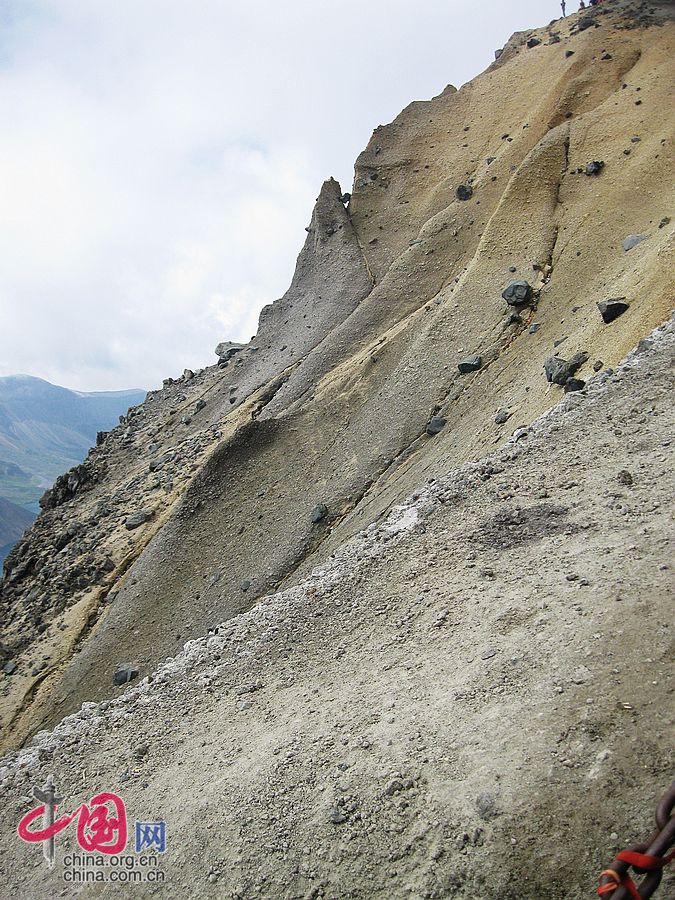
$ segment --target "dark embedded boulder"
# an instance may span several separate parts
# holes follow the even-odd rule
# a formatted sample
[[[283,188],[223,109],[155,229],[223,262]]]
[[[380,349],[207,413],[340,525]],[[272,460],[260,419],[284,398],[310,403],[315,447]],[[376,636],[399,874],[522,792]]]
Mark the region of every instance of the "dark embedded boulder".
[[[125,526],[127,530],[132,530],[144,524],[152,518],[154,514],[153,511],[146,509],[141,510],[131,514],[125,521]]]
[[[547,359],[544,364],[546,378],[549,383],[553,383],[564,386],[567,382],[588,359],[588,353],[581,351],[568,360],[553,356]]]
[[[466,184],[462,184],[457,187],[455,193],[458,200],[463,201],[468,201],[473,195],[473,189],[470,185]]]
[[[625,298],[617,298],[599,302],[598,301],[597,306],[605,324],[609,324],[629,309],[629,304],[625,302]]]
[[[328,509],[325,504],[321,503],[316,506],[313,510],[311,514],[311,520],[313,524],[317,524],[322,521],[327,517],[328,513]]]
[[[464,359],[458,363],[458,367],[460,374],[467,374],[479,370],[482,366],[482,358],[478,355],[474,355]]]
[[[426,433],[429,435],[435,435],[439,433],[445,426],[447,421],[444,417],[440,416],[433,416],[430,420],[426,427]]]
[[[114,684],[119,686],[129,683],[139,675],[139,669],[134,664],[128,663],[124,663],[117,666],[112,678]]]
[[[564,392],[567,393],[581,390],[585,387],[586,383],[584,380],[575,378],[569,378],[566,382],[564,386]]]
[[[494,419],[495,423],[499,425],[503,424],[511,417],[512,413],[506,409],[502,408],[497,411]]]
[[[591,27],[600,27],[600,25],[593,16],[583,16],[578,20],[577,27],[578,31],[582,31],[586,30]]]
[[[174,451],[167,451],[159,457],[153,458],[150,462],[148,467],[150,472],[160,471],[166,464],[174,459],[176,455]]]
[[[595,160],[587,164],[584,171],[587,176],[592,176],[597,175],[601,172],[605,165],[604,161],[600,160]]]
[[[515,280],[508,283],[502,292],[502,296],[510,306],[518,306],[526,304],[531,300],[533,292],[531,285],[525,280]]]
[[[71,525],[64,531],[57,535],[54,544],[56,550],[59,551],[66,547],[78,534],[82,530],[83,526],[77,522]]]

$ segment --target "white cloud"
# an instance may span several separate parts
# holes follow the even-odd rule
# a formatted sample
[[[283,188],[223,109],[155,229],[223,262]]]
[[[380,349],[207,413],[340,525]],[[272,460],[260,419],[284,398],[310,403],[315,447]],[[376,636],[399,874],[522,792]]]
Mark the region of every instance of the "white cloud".
[[[213,361],[212,349],[220,339],[248,339],[255,331],[259,307],[281,295],[287,286],[321,180],[333,174],[349,189],[354,161],[376,125],[389,120],[411,100],[435,95],[449,82],[459,85],[485,66],[512,31],[555,17],[559,6],[530,0],[469,4],[436,0],[357,0],[246,0],[37,0],[0,0],[0,375],[23,371],[83,390],[157,385],[166,376]]]

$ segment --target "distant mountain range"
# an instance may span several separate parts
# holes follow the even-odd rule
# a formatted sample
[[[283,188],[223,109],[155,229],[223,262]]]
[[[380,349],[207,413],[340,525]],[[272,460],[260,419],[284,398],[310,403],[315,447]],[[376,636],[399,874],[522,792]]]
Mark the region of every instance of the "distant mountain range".
[[[108,430],[117,423],[118,417],[145,398],[145,390],[84,393],[61,387],[30,375],[0,376],[0,502],[0,562],[39,510],[38,502],[41,495],[59,475],[81,462],[95,442],[97,432]]]
[[[35,517],[33,513],[0,496],[0,564],[11,548],[33,521]]]

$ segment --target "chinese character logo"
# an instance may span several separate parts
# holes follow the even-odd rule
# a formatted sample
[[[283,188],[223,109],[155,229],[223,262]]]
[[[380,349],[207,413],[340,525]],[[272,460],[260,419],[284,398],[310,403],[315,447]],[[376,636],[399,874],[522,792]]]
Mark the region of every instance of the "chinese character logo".
[[[128,834],[126,808],[121,798],[110,792],[102,792],[92,797],[88,804],[83,804],[74,811],[56,818],[57,805],[64,799],[56,796],[56,787],[50,775],[43,789],[33,788],[34,797],[42,802],[22,818],[18,826],[19,837],[27,843],[43,843],[43,852],[49,868],[53,868],[55,863],[55,836],[68,827],[73,820],[77,819],[77,840],[80,847],[87,852],[99,852],[110,855],[118,854],[126,848]],[[43,820],[41,828],[30,828],[39,819]]]
[[[146,849],[154,849],[160,853],[164,853],[166,849],[166,824],[164,821],[152,822],[144,822],[136,821],[135,826],[135,852],[139,853]]]

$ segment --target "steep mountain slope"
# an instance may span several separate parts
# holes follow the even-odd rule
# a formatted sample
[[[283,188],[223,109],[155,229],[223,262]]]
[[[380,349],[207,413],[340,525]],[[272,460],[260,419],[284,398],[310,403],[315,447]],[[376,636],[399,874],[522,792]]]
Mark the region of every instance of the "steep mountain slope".
[[[672,524],[664,499],[673,492],[672,375],[675,329],[671,323],[646,340],[614,374],[606,372],[480,461],[446,471],[345,545],[308,578],[215,629],[119,698],[89,705],[0,764],[0,875],[8,895],[41,900],[57,895],[66,854],[78,851],[73,828],[57,837],[57,870],[48,872],[38,847],[20,843],[15,825],[34,803],[29,791],[52,773],[67,813],[103,789],[123,797],[130,821],[166,821],[167,847],[158,864],[164,883],[64,883],[65,895],[266,898],[470,898],[474,900],[582,900],[593,895],[599,874],[618,850],[651,834],[653,809],[670,777],[673,679],[672,604]],[[666,874],[659,896],[672,897],[675,880]],[[113,866],[95,870],[110,880]]]
[[[11,548],[33,521],[35,517],[25,509],[0,496],[0,563],[5,559]]]
[[[567,360],[581,350],[589,356],[576,375],[585,380],[617,363],[637,342],[668,317],[673,295],[673,120],[673,8],[671,3],[615,0],[587,15],[554,22],[548,29],[515,35],[489,70],[459,91],[449,87],[433,101],[411,104],[391,125],[378,129],[357,163],[353,193],[346,208],[340,187],[330,180],[321,189],[291,287],[284,297],[263,311],[255,340],[220,365],[170,380],[125,418],[74,472],[58,480],[32,530],[6,560],[0,598],[5,657],[17,665],[0,693],[4,743],[16,747],[38,728],[53,725],[83,703],[119,693],[112,676],[118,663],[133,662],[143,677],[193,639],[248,609],[272,590],[296,584],[362,528],[378,520],[424,482],[483,454],[562,399],[563,387],[547,383],[542,366],[555,351]],[[501,298],[502,289],[512,280],[528,279],[534,290],[532,302],[515,308]],[[596,303],[626,297],[627,312],[606,325]],[[473,354],[482,357],[480,369],[463,375],[457,365]],[[432,436],[426,425],[434,414],[446,423]]]

